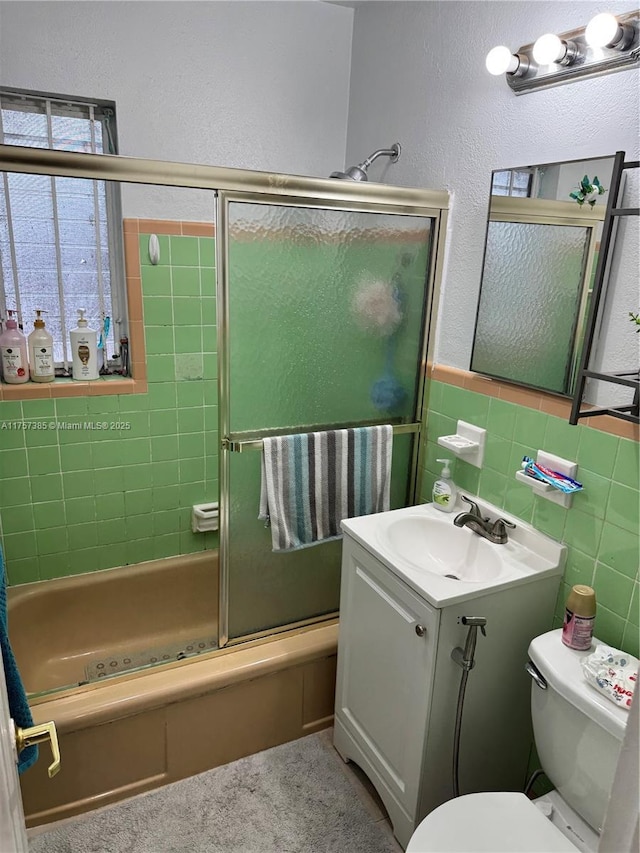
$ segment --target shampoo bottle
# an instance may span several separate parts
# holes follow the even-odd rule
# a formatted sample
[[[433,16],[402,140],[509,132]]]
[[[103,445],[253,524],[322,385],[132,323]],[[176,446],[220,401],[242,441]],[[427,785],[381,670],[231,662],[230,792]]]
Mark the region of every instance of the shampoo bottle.
[[[432,495],[434,506],[440,510],[446,512],[452,512],[456,503],[457,493],[457,488],[452,479],[449,466],[451,461],[447,459],[438,459],[437,461],[443,464],[443,468],[440,479],[435,482],[433,488]]]
[[[9,384],[23,384],[29,380],[29,371],[27,351],[27,345],[25,337],[18,328],[17,322],[13,316],[15,312],[9,309],[5,329],[0,336],[0,353],[2,365],[2,372],[4,381]]]
[[[87,321],[84,317],[85,309],[80,308],[78,312],[78,327],[70,331],[70,336],[72,356],[72,379],[82,381],[99,379],[99,371],[97,357],[97,331],[89,328]]]
[[[42,383],[54,381],[55,373],[53,354],[53,339],[45,327],[45,321],[41,318],[42,310],[36,310],[36,319],[34,323],[34,329],[28,337],[28,344],[31,381]]]

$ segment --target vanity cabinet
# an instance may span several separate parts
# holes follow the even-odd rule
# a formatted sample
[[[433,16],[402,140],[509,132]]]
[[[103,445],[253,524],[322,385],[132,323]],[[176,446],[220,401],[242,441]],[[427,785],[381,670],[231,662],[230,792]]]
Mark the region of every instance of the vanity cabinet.
[[[354,519],[344,524],[340,619],[334,736],[335,746],[345,761],[352,760],[365,772],[380,795],[400,843],[405,846],[418,823],[429,812],[452,797],[452,760],[456,705],[462,669],[450,658],[453,648],[464,645],[467,630],[460,622],[462,615],[487,617],[487,638],[477,634],[476,665],[468,677],[461,738],[460,785],[462,794],[485,790],[523,790],[526,779],[532,737],[530,721],[530,681],[524,669],[530,639],[550,629],[560,576],[545,577],[521,586],[469,596],[469,586],[461,583],[454,589],[466,591],[466,600],[436,607],[398,574],[391,564],[348,533],[362,519]]]
[[[346,540],[341,603],[340,642],[342,652],[337,689],[339,718],[366,749],[384,785],[409,812],[416,809],[421,772],[421,757],[431,697],[439,619],[439,612],[419,597],[362,548]]]

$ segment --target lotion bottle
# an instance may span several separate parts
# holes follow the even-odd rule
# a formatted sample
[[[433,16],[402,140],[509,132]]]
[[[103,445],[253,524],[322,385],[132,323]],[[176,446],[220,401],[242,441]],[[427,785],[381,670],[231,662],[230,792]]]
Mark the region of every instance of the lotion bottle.
[[[441,476],[434,484],[432,494],[433,503],[436,508],[444,512],[452,512],[455,507],[458,489],[451,478],[450,467],[450,460],[446,459],[438,459],[437,462],[444,464]]]
[[[2,365],[2,371],[4,382],[11,384],[23,384],[29,380],[29,371],[26,338],[18,328],[17,322],[13,316],[15,312],[9,309],[5,329],[0,336],[0,353]]]
[[[76,380],[85,381],[99,379],[99,372],[97,354],[97,331],[89,328],[87,321],[84,317],[85,309],[79,308],[78,327],[70,331],[70,337],[72,356],[72,378]]]
[[[55,373],[53,353],[53,339],[45,327],[45,323],[41,316],[43,312],[37,309],[34,327],[28,338],[29,359],[31,380],[40,383],[53,382],[55,378]]]

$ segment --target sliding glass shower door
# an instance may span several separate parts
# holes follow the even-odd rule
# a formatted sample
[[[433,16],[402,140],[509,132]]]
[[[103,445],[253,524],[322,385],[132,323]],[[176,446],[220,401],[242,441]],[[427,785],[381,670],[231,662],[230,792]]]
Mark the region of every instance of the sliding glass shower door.
[[[262,436],[389,422],[406,432],[394,436],[392,479],[392,507],[406,504],[411,477],[415,427],[419,415],[427,287],[435,224],[430,217],[312,206],[308,201],[231,197],[221,192],[218,206],[221,399],[221,412],[222,598],[227,598],[227,638],[221,623],[221,643],[334,612],[339,605],[340,543],[334,541],[291,553],[272,553],[270,532],[258,518]]]

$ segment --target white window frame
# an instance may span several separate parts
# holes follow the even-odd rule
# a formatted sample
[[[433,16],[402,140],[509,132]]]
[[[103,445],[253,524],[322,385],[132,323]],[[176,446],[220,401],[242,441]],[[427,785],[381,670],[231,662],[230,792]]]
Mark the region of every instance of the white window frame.
[[[526,197],[533,198],[537,197],[537,168],[519,168],[515,169],[505,169],[495,170],[492,179],[492,195],[495,194],[495,177],[496,173],[509,173],[509,182],[507,186],[499,185],[501,189],[505,189],[506,193],[499,193],[498,195],[509,197]],[[516,174],[529,174],[529,184],[527,196],[523,196],[520,192],[513,193],[514,187],[514,178]],[[514,188],[519,190],[520,188]]]
[[[0,107],[17,107],[24,112],[46,113],[50,111],[56,115],[87,118],[102,122],[103,153],[117,154],[117,140],[115,102],[73,97],[1,87],[0,92]],[[108,254],[110,277],[109,288],[111,299],[111,333],[117,351],[121,337],[128,336],[127,298],[122,227],[122,212],[119,182],[104,181],[106,210],[106,240],[96,244],[98,269],[102,263],[99,248]],[[76,318],[64,316],[62,305],[60,272],[56,283],[60,294],[61,311],[65,340],[65,353],[69,348],[68,333]],[[0,267],[0,318],[7,319],[6,296]],[[6,173],[0,173],[0,191],[8,195]],[[18,302],[18,319],[25,332],[29,330],[27,318],[23,317]],[[69,369],[69,359],[56,363],[56,369],[61,368],[66,373]],[[4,143],[1,109],[0,111],[0,143]],[[16,277],[17,265],[13,255],[12,264]],[[57,218],[54,213],[54,225],[57,235]],[[114,354],[107,351],[108,360]],[[100,182],[94,180],[94,188]],[[60,246],[55,248],[58,255]]]

